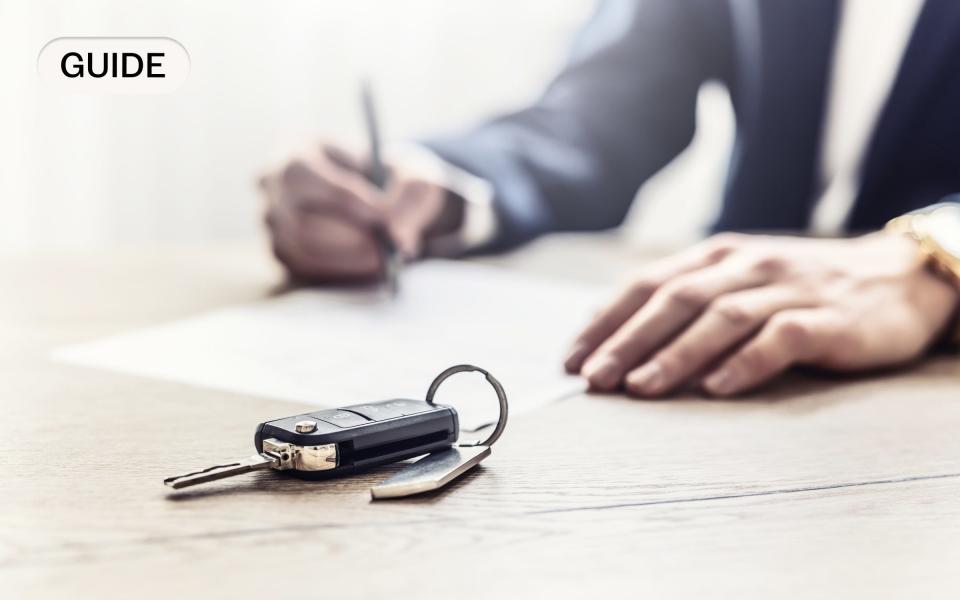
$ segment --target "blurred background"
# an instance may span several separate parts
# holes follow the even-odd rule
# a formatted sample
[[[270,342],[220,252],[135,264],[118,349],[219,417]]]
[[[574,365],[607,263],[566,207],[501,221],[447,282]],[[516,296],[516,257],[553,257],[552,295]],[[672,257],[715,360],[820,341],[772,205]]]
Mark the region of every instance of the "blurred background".
[[[254,240],[261,236],[260,199],[254,184],[257,173],[326,136],[360,144],[364,134],[358,106],[358,82],[365,75],[374,80],[386,137],[391,140],[409,140],[428,133],[459,128],[490,115],[521,106],[535,97],[565,59],[569,41],[592,11],[594,0],[300,0],[271,3],[260,1],[88,0],[82,3],[0,0],[0,69],[5,83],[0,99],[0,250],[89,249],[141,243],[197,243]],[[643,188],[623,234],[632,242],[655,245],[679,243],[700,236],[717,205],[734,126],[728,96],[719,85],[706,85],[700,95],[697,136],[689,149]],[[185,45],[191,57],[192,71],[184,86],[170,95],[90,96],[67,94],[45,87],[36,74],[36,58],[45,43],[59,36],[170,36]]]

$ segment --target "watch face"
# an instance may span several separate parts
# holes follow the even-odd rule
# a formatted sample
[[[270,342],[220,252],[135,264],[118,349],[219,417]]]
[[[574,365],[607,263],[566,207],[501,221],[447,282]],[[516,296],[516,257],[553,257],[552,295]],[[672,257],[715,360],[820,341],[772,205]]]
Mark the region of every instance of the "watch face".
[[[944,250],[955,258],[960,259],[960,205],[954,206],[943,206],[924,216],[923,230],[928,235]]]

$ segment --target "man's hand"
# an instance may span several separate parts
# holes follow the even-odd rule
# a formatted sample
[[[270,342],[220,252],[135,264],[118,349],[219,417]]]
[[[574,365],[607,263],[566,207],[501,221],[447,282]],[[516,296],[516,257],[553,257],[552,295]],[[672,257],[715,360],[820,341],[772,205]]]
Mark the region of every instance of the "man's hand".
[[[644,397],[660,396],[686,383],[699,382],[708,393],[721,396],[735,395],[764,383],[792,365],[809,365],[846,372],[901,364],[920,356],[941,334],[958,306],[958,290],[922,265],[914,241],[882,233],[849,240],[830,240],[721,234],[646,269],[579,335],[566,362],[567,371],[583,374],[594,390],[607,391],[623,386],[631,394]]]
[[[443,188],[406,175],[402,170],[394,169],[386,190],[380,190],[366,179],[362,163],[337,146],[325,145],[312,154],[295,158],[279,169],[261,178],[260,185],[266,196],[267,204],[265,219],[271,238],[274,253],[294,277],[313,282],[360,281],[380,277],[384,267],[376,236],[378,231],[384,231],[393,239],[404,259],[411,260],[421,255],[425,233],[438,222],[446,207],[447,193]]]

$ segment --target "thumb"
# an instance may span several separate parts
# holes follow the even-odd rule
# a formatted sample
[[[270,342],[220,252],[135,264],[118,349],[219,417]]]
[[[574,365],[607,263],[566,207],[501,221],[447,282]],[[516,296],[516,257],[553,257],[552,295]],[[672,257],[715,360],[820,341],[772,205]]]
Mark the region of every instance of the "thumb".
[[[366,173],[367,169],[367,162],[358,154],[350,151],[338,144],[327,142],[321,142],[320,147],[320,151],[321,155],[334,164],[343,169],[360,173]]]

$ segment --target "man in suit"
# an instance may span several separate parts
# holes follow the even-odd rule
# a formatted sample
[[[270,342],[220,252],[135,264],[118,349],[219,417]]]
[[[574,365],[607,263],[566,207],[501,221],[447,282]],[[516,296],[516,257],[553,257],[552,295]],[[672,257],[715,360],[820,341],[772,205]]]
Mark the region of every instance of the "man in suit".
[[[620,225],[640,185],[686,147],[694,134],[696,95],[703,82],[716,79],[728,87],[736,115],[736,135],[722,209],[713,229],[721,234],[646,269],[594,319],[572,347],[565,368],[583,375],[598,390],[624,389],[638,396],[659,396],[692,381],[714,395],[734,395],[759,385],[795,363],[844,370],[872,369],[912,361],[948,333],[960,296],[956,277],[917,258],[922,236],[877,233],[891,218],[959,197],[960,143],[960,4],[952,0],[614,0],[603,3],[576,41],[569,63],[534,105],[455,135],[426,141],[391,162],[391,185],[382,193],[365,180],[363,162],[332,146],[293,161],[262,179],[275,253],[293,274],[314,282],[375,277],[382,269],[374,234],[386,228],[407,258],[503,250],[548,231],[605,229]],[[803,238],[743,233],[777,231],[867,234],[849,239]],[[949,254],[933,262],[950,267]]]

